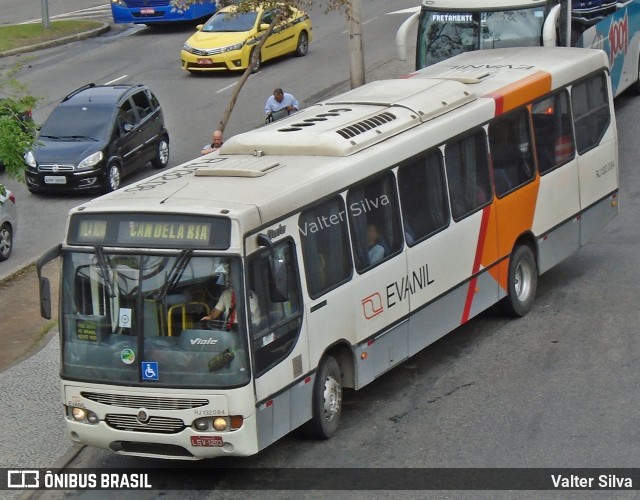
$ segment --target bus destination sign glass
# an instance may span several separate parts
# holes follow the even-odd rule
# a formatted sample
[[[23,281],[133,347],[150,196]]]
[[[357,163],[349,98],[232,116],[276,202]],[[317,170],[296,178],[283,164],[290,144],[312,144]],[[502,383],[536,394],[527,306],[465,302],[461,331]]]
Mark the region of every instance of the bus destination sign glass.
[[[68,241],[69,245],[85,245],[116,246],[143,248],[206,248],[224,250],[230,247],[230,222],[229,218],[167,214],[139,214],[123,213],[93,214],[74,214],[71,219]]]
[[[151,222],[135,221],[121,221],[119,225],[118,240],[120,243],[125,245],[134,244],[144,246],[151,244],[155,246],[159,244],[173,246],[209,246],[211,235],[211,223],[179,222],[169,222],[155,221]]]

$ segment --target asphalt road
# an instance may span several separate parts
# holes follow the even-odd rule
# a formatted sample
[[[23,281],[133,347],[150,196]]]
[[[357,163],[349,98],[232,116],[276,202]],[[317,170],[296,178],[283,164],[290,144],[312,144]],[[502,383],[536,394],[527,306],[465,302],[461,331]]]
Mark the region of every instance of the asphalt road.
[[[309,441],[293,433],[252,458],[169,464],[180,467],[195,467],[211,477],[210,491],[189,491],[191,485],[167,474],[167,486],[182,489],[181,498],[265,498],[262,491],[229,492],[224,489],[244,487],[259,490],[263,481],[274,481],[260,474],[222,472],[222,466],[273,467],[633,467],[640,463],[640,415],[637,410],[640,313],[637,304],[637,284],[640,280],[640,173],[638,169],[640,98],[623,95],[616,102],[620,149],[621,215],[588,245],[541,278],[533,311],[524,319],[508,320],[488,313],[470,322],[360,391],[347,395],[340,428],[335,438],[325,442]],[[179,72],[176,60],[168,58],[189,30],[171,30],[160,35],[143,31],[113,40],[101,39],[49,52],[47,57],[39,57],[24,75],[37,92],[52,89],[38,114],[46,115],[51,105],[69,88],[85,83],[85,76],[101,82],[126,74],[153,86],[165,108],[172,134],[172,164],[190,158],[208,138],[208,132],[216,122],[234,78],[227,76],[192,78]],[[307,59],[286,59],[270,65],[250,80],[228,130],[232,134],[261,123],[261,105],[273,86],[283,85],[308,105],[320,96],[343,89],[348,76],[342,31],[344,24],[336,15],[314,17],[317,39]],[[390,35],[402,19],[382,15],[389,2],[370,1],[367,10],[379,17],[364,27],[369,69],[394,56]],[[40,198],[18,193],[39,209],[27,212],[28,222],[46,229],[46,240],[60,238],[64,208],[83,199]],[[118,455],[85,447],[70,465],[74,467],[150,467],[167,463]],[[109,498],[114,492],[45,492],[39,498]],[[433,497],[496,498],[496,493],[439,494]],[[176,497],[179,492],[167,490],[134,495],[138,498]],[[530,495],[503,493],[504,498],[556,498],[560,496],[539,492]],[[301,492],[269,492],[273,498],[301,498]],[[371,498],[370,492],[344,494],[344,498]],[[306,492],[308,498],[327,498],[327,492]],[[424,498],[424,494],[404,495],[395,492],[384,496]],[[635,495],[616,491],[615,498],[631,498]],[[409,2],[393,2],[401,8],[410,6]],[[36,220],[38,216],[49,217],[44,224]]]
[[[153,89],[162,104],[171,140],[171,167],[192,159],[210,139],[229,100],[237,74],[221,74],[193,76],[181,70],[179,57],[182,45],[195,29],[191,24],[174,27],[149,29],[137,27],[93,39],[24,56],[3,59],[0,64],[7,66],[21,61],[26,66],[19,76],[41,100],[33,115],[37,122],[42,122],[67,93],[89,82],[146,83]],[[282,87],[296,96],[303,105],[313,104],[320,99],[347,89],[349,76],[347,47],[346,20],[339,12],[324,14],[325,6],[322,2],[311,13],[314,26],[314,39],[305,58],[287,57],[264,65],[260,72],[249,79],[242,92],[226,132],[228,136],[259,126],[264,120],[264,103],[275,87]],[[0,279],[19,269],[63,238],[67,210],[87,200],[91,196],[37,196],[29,194],[24,185],[0,176],[0,182],[4,182],[17,195],[20,224],[12,257],[0,265]],[[397,0],[392,3],[382,0],[369,0],[362,3],[366,67],[372,69],[395,57],[394,35],[407,14],[385,14],[414,5],[414,0]],[[125,182],[143,178],[153,173],[150,166]]]
[[[39,0],[0,0],[0,11],[2,14],[0,17],[0,25],[5,24],[13,24],[42,18],[42,2]],[[105,0],[47,0],[48,8],[50,17],[59,16],[72,12],[82,15],[79,11],[92,9],[95,7],[105,7],[110,8],[109,2]]]

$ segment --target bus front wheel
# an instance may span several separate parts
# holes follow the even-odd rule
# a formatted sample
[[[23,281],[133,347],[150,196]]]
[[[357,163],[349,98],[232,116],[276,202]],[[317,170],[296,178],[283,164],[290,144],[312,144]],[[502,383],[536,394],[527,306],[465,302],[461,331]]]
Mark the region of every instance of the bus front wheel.
[[[505,314],[514,317],[523,317],[531,310],[534,302],[537,288],[538,271],[535,256],[530,246],[526,245],[521,245],[516,247],[511,256],[509,265],[508,286],[508,294],[499,304],[500,311]]]
[[[312,418],[305,426],[306,433],[311,437],[318,439],[329,439],[336,431],[338,427],[341,413],[342,403],[342,379],[339,365],[333,356],[327,356],[320,365],[314,385],[312,403]]]

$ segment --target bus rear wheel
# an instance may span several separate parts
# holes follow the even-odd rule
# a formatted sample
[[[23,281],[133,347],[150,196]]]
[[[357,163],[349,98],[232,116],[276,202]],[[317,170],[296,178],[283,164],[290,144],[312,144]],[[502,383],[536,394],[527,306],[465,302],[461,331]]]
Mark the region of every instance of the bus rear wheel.
[[[512,253],[509,264],[508,287],[508,295],[499,304],[499,309],[503,314],[514,317],[522,317],[529,313],[532,308],[535,298],[537,287],[538,273],[537,266],[534,254],[530,246],[526,245],[518,245]]]
[[[312,403],[312,418],[305,426],[305,432],[310,437],[318,439],[328,439],[334,435],[338,428],[342,406],[342,379],[339,365],[333,356],[327,356],[322,362],[318,370],[316,380],[314,385]]]

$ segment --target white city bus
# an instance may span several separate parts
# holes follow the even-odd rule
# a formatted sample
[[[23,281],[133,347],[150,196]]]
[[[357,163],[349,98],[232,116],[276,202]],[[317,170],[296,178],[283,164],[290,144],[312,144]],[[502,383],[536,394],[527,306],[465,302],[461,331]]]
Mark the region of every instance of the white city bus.
[[[615,96],[630,87],[640,94],[640,0],[590,0],[423,0],[420,8],[401,25],[397,33],[396,42],[400,59],[405,59],[410,36],[417,26],[416,53],[416,69],[420,69],[462,52],[486,49],[532,46],[570,46],[603,49],[609,57],[610,75]]]
[[[374,82],[317,104],[281,121],[227,140],[222,149],[72,209],[64,243],[41,258],[37,271],[59,253],[62,263],[60,297],[61,393],[66,424],[71,440],[129,455],[187,459],[254,454],[301,425],[320,438],[335,434],[342,409],[342,387],[360,388],[494,304],[513,316],[524,316],[533,306],[538,275],[568,257],[618,213],[618,169],[616,128],[606,56],[602,51],[564,48],[520,48],[466,53],[399,79]],[[50,294],[47,279],[40,277],[42,314],[50,318]]]

